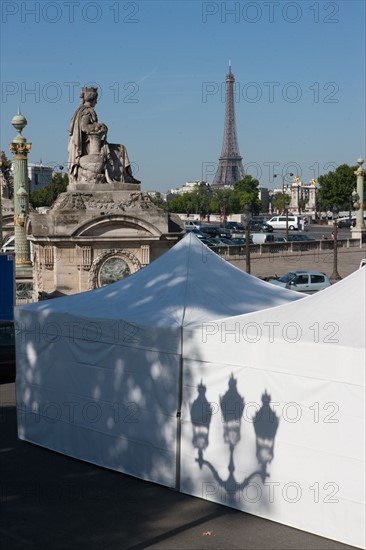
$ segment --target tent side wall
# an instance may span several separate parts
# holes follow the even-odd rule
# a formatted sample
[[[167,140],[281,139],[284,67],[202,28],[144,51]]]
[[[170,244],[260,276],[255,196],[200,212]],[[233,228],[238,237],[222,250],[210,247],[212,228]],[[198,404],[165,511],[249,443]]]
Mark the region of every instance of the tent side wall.
[[[34,310],[22,311],[17,310],[17,375],[16,379],[18,426],[19,438],[82,460],[171,487],[176,485],[177,408],[180,341],[180,329],[161,329],[140,326],[122,321],[115,322],[83,318],[65,314],[49,315],[45,318]]]
[[[365,353],[363,348],[320,342],[316,345],[300,339],[295,342],[296,336],[289,332],[288,339],[271,337],[267,326],[258,339],[259,318],[255,314],[231,319],[228,324],[210,324],[209,328],[184,333],[184,374],[182,420],[181,491],[351,545],[364,547],[365,489]],[[197,419],[190,417],[198,402],[207,426],[198,426]],[[278,321],[285,318],[285,306],[276,310],[284,314],[272,317]],[[263,481],[260,475],[264,464],[268,475]],[[262,313],[263,318],[271,321],[270,313]],[[211,418],[206,415],[210,407],[212,414]],[[251,321],[252,331],[247,327]]]

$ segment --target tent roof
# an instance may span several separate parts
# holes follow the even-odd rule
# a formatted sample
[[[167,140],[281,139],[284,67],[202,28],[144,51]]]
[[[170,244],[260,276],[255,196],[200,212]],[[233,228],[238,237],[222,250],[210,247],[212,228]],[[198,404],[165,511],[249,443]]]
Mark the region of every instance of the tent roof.
[[[325,344],[350,345],[356,348],[364,349],[366,341],[365,325],[366,321],[366,268],[361,268],[338,282],[325,289],[310,296],[299,304],[289,304],[283,307],[264,312],[260,311],[253,312],[248,316],[238,316],[230,319],[230,323],[276,323],[280,326],[285,324],[298,323],[301,328],[301,340],[312,343],[320,341]]]
[[[280,288],[245,273],[225,261],[198,240],[194,234],[189,233],[172,248],[150,264],[127,278],[102,288],[53,300],[24,306],[20,308],[46,315],[64,313],[78,315],[85,318],[108,319],[120,319],[145,325],[166,326],[189,326],[216,319],[238,315],[272,307],[303,298],[299,293]]]

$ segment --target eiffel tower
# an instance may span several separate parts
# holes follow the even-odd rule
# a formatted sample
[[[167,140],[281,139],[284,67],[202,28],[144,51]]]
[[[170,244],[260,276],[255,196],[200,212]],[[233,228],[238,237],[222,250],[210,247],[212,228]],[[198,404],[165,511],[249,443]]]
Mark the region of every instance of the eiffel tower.
[[[219,158],[219,164],[212,185],[217,187],[232,186],[235,182],[244,178],[245,174],[242,162],[242,157],[240,156],[237,137],[235,120],[234,97],[234,85],[235,79],[231,69],[231,62],[229,62],[229,71],[226,77],[226,99],[225,122],[223,142],[221,154]]]

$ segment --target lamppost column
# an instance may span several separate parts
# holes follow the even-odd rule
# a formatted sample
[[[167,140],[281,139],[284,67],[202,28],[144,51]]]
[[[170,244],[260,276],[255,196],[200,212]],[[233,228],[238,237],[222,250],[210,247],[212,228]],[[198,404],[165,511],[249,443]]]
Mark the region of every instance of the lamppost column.
[[[31,144],[21,135],[22,129],[26,126],[27,122],[24,116],[19,111],[13,118],[11,122],[16,129],[18,134],[9,145],[10,150],[13,154],[14,186],[14,224],[15,246],[15,265],[16,269],[26,269],[32,267],[30,255],[30,244],[26,237],[26,221],[29,210],[28,160],[28,154],[31,148]]]
[[[365,225],[363,217],[364,213],[364,202],[363,204],[364,197],[364,177],[365,171],[361,168],[364,161],[361,157],[357,161],[359,168],[354,172],[357,177],[357,193],[359,197],[359,207],[357,211],[356,222],[356,229],[365,229]]]
[[[248,222],[245,229],[246,241],[246,273],[250,274],[251,273],[250,254],[250,226]]]
[[[251,272],[250,253],[250,226],[251,214],[249,204],[245,204],[244,208],[243,219],[245,226],[245,241],[246,269],[246,273],[250,274]]]
[[[365,172],[362,168],[364,161],[363,157],[357,160],[358,168],[354,173],[357,178],[357,190],[355,195],[357,203],[354,205],[357,209],[356,220],[356,224],[352,231],[352,238],[360,238],[360,246],[361,248],[365,237],[366,229],[363,217],[364,215],[364,176]]]
[[[337,222],[338,214],[338,209],[334,208],[333,210],[334,230],[333,237],[334,235],[333,242],[333,271],[330,277],[330,281],[333,283],[338,281],[342,279],[338,272],[338,258],[337,254],[338,250],[338,220]]]

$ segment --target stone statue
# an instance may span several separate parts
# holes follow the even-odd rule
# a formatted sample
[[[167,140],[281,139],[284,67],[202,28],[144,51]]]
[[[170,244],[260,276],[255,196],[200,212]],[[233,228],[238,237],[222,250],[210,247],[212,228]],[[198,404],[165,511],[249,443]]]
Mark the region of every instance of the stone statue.
[[[97,103],[98,89],[93,87],[89,88],[83,87],[80,94],[81,104],[75,112],[71,120],[69,128],[68,161],[69,183],[114,183],[119,182],[139,185],[140,181],[133,178],[127,151],[124,145],[110,144],[106,141],[108,129],[105,124],[99,123],[94,107]]]

